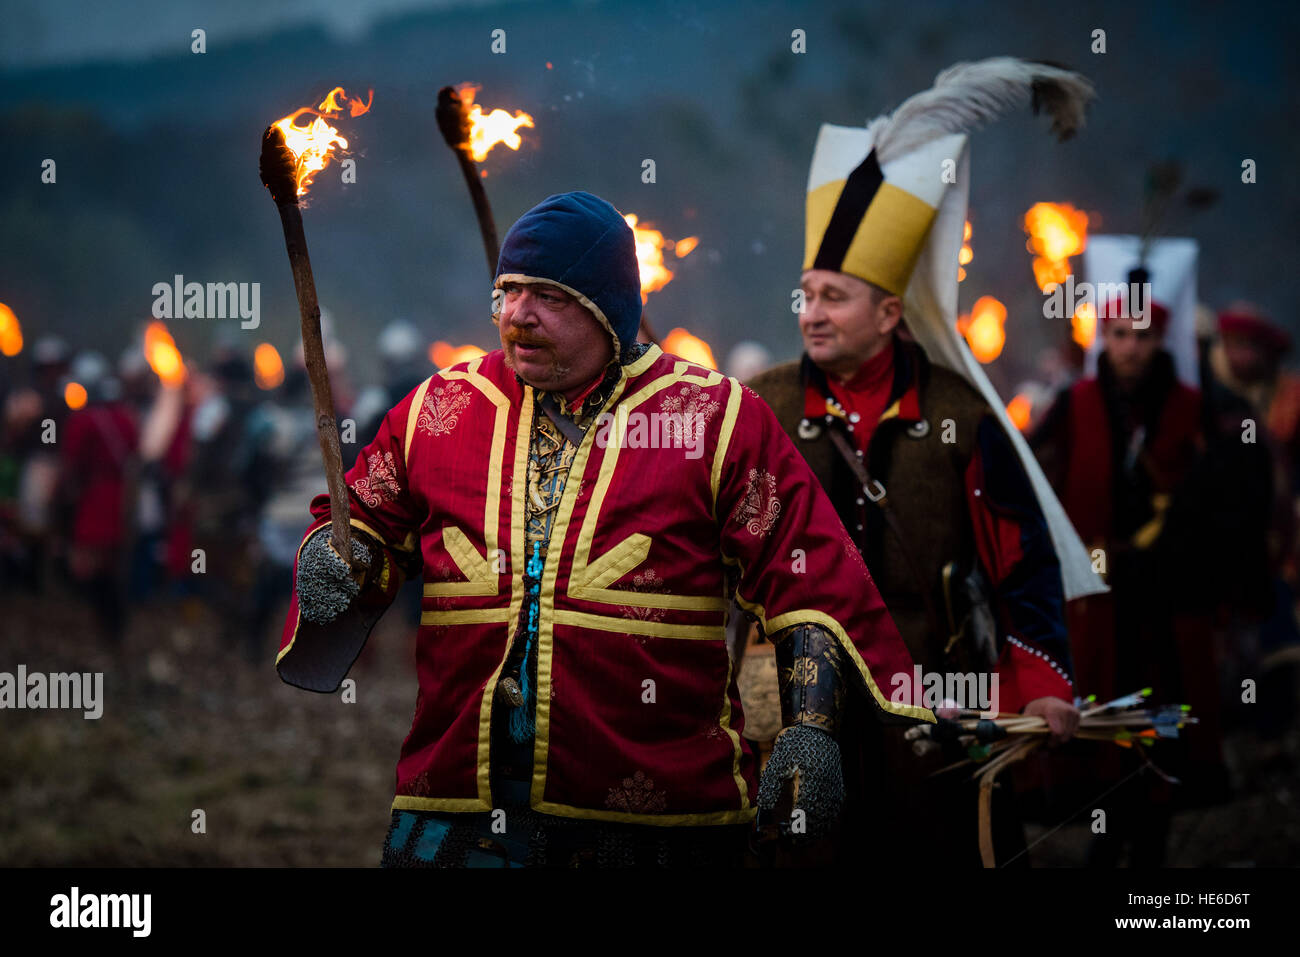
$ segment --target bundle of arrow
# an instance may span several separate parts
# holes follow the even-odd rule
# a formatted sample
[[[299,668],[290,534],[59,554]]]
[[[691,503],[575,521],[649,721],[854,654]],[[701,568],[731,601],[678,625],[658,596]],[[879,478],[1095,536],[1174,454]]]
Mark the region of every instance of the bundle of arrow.
[[[1047,740],[1050,730],[1044,718],[1000,712],[991,717],[984,713],[955,709],[935,724],[912,727],[905,734],[918,756],[955,745],[965,749],[966,756],[934,773],[941,773],[970,764],[980,765],[973,777],[979,784],[980,847],[985,867],[995,866],[989,823],[991,794],[997,774],[1006,767],[1021,760]],[[1177,738],[1184,725],[1198,722],[1190,713],[1190,705],[1145,706],[1152,689],[1145,688],[1102,704],[1095,704],[1095,696],[1075,702],[1081,710],[1079,727],[1074,737],[1079,739],[1111,741],[1123,747],[1146,746],[1159,739]],[[1147,761],[1156,772],[1168,777]]]

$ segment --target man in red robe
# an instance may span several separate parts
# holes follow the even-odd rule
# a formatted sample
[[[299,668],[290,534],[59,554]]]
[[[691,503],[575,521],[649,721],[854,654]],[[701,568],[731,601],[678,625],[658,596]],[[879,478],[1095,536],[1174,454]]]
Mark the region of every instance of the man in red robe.
[[[1098,306],[1104,345],[1095,376],[1078,381],[1056,400],[1031,441],[1067,512],[1106,577],[1112,591],[1071,603],[1066,613],[1078,685],[1103,701],[1150,686],[1154,701],[1189,703],[1200,723],[1186,730],[1186,740],[1169,744],[1154,760],[1188,782],[1223,774],[1218,729],[1219,706],[1215,652],[1203,602],[1212,585],[1200,543],[1206,541],[1204,508],[1191,507],[1187,497],[1205,446],[1200,391],[1178,382],[1172,357],[1162,346],[1169,315],[1164,305],[1153,301],[1144,317],[1121,296]],[[1134,865],[1162,865],[1173,797],[1166,782],[1150,777],[1114,794],[1107,834],[1089,845],[1092,864],[1115,864],[1130,843]],[[1088,780],[1077,784],[1091,794],[1105,781],[1120,781],[1141,766],[1133,756],[1105,746],[1086,764]]]
[[[132,539],[131,525],[138,430],[132,410],[120,398],[120,385],[98,353],[84,353],[74,363],[72,373],[87,391],[87,404],[71,413],[62,427],[60,498],[69,505],[70,521],[67,538],[68,572],[91,604],[101,636],[120,654],[127,624],[126,581],[122,572]]]
[[[503,243],[496,279],[502,349],[435,373],[391,410],[347,477],[355,549],[368,571],[356,582],[328,542],[329,500],[319,495],[295,569],[296,585],[277,664],[282,679],[313,691],[336,689],[406,572],[423,564],[424,598],[417,648],[416,715],[398,761],[392,820],[383,858],[387,865],[519,865],[737,863],[758,808],[773,810],[792,778],[798,790],[785,830],[816,837],[833,828],[843,796],[837,737],[846,698],[861,700],[882,716],[933,721],[931,711],[891,694],[892,678],[913,664],[864,565],[814,478],[760,398],[734,380],[635,342],[642,306],[632,231],[611,205],[585,192],[552,196],[518,220]],[[786,689],[785,734],[759,785],[725,638],[726,613],[733,595],[777,639],[787,668],[801,677]]]

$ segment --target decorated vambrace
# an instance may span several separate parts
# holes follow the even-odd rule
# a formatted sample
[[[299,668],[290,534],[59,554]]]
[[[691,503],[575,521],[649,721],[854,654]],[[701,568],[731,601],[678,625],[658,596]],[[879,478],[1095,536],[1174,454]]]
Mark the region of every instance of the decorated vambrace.
[[[760,783],[758,806],[764,818],[776,813],[776,824],[782,836],[824,837],[835,827],[845,800],[840,752],[835,736],[840,729],[845,691],[843,654],[834,636],[819,625],[806,623],[788,628],[774,637],[778,668],[783,728],[777,738]],[[777,810],[788,782],[790,810],[788,818]]]

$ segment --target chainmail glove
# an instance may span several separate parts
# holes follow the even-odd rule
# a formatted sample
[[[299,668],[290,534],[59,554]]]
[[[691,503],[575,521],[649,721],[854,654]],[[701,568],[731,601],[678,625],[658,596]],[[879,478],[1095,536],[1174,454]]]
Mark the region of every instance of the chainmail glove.
[[[780,829],[783,834],[805,835],[812,838],[826,837],[838,820],[845,800],[845,795],[839,745],[830,733],[813,726],[798,725],[785,728],[778,736],[760,782],[757,808],[769,813],[776,809],[787,781],[792,781],[792,810],[802,810],[804,815],[802,827],[796,827],[794,822],[781,822]]]
[[[299,555],[296,582],[300,615],[312,623],[324,624],[332,621],[345,611],[360,592],[360,587],[353,577],[350,569],[330,543],[330,527],[326,526],[316,532],[303,547]],[[365,543],[355,537],[350,540],[354,557],[368,567],[372,559],[372,553]]]

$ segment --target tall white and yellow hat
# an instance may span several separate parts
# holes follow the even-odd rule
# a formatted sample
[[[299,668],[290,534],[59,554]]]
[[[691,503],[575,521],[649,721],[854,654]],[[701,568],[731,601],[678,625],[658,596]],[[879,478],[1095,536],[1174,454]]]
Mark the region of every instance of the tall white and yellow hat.
[[[1066,140],[1083,124],[1085,107],[1094,94],[1091,83],[1080,74],[1047,64],[1003,56],[970,63],[959,63],[938,74],[933,87],[906,100],[893,113],[880,116],[864,128],[822,125],[814,151],[807,191],[804,269],[830,269],[856,276],[902,297],[944,208],[960,205],[964,214],[967,179],[962,168],[966,158],[967,133],[1013,109],[1032,104],[1051,113],[1053,131]],[[952,274],[955,283],[956,261],[954,256]]]

